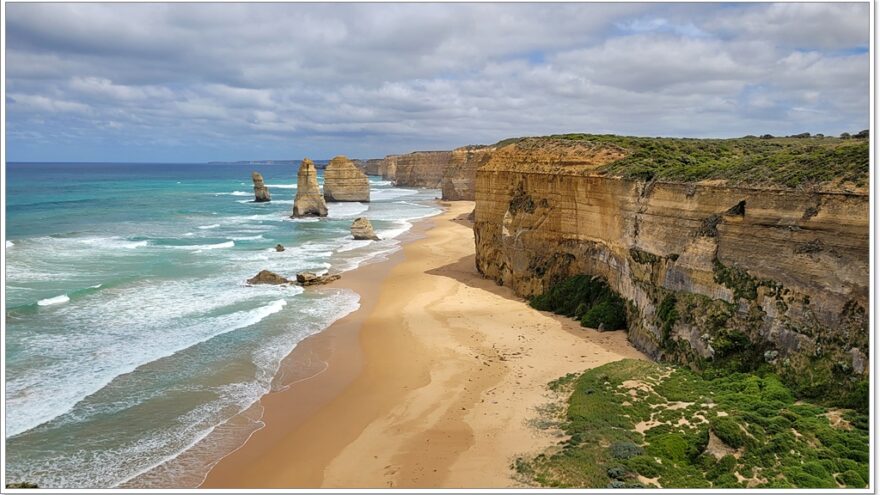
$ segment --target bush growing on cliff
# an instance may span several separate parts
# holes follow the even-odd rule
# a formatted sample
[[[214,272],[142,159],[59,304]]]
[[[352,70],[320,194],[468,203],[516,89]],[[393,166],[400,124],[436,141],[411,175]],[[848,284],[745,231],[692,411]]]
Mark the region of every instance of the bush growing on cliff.
[[[548,311],[578,319],[584,327],[597,328],[601,326],[606,329],[611,330],[626,328],[626,316],[624,300],[611,289],[605,280],[599,277],[591,277],[587,275],[577,275],[558,283],[542,294],[531,298],[529,303],[533,308],[544,311]]]
[[[600,170],[610,175],[642,180],[657,180],[689,182],[711,179],[720,179],[752,185],[795,187],[812,184],[847,182],[866,187],[869,176],[869,147],[867,139],[807,138],[808,133],[794,137],[778,137],[763,135],[760,139],[748,138],[722,139],[660,138],[607,135],[575,134],[554,135],[544,138],[577,141],[585,141],[599,145],[606,144],[626,151],[626,156],[603,166]],[[862,131],[851,137],[868,138],[868,131]]]

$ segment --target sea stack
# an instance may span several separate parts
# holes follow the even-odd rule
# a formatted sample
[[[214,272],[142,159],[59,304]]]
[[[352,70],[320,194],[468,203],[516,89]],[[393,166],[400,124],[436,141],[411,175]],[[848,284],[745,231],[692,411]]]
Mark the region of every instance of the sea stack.
[[[334,202],[370,202],[370,191],[368,177],[352,163],[346,156],[336,156],[331,160],[324,173],[324,200]]]
[[[355,240],[380,240],[374,231],[370,221],[365,217],[359,217],[355,219],[350,228],[350,232]]]
[[[265,185],[264,180],[262,176],[259,172],[254,171],[252,174],[253,187],[255,196],[255,202],[267,202],[271,201],[271,197],[268,189]]]
[[[304,157],[298,172],[297,192],[294,202],[292,217],[317,216],[327,216],[328,212],[326,205],[317,181],[317,170],[312,160]]]

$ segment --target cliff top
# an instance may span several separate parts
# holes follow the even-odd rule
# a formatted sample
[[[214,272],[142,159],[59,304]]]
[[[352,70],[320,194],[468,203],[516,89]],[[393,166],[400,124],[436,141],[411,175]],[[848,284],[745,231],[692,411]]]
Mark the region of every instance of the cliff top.
[[[522,151],[529,155],[543,155],[539,161],[558,168],[572,167],[572,171],[641,180],[659,180],[673,182],[695,182],[707,180],[722,180],[731,185],[747,185],[751,187],[819,187],[826,189],[847,189],[866,190],[869,178],[869,139],[821,137],[751,137],[728,139],[659,138],[583,134],[566,134],[534,138],[520,138],[501,141],[496,146],[509,152]]]

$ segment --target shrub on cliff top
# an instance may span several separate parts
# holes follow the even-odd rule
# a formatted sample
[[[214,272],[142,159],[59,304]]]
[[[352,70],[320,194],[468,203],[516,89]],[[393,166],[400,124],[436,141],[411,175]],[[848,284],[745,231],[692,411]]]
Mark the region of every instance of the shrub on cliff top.
[[[681,367],[663,365],[646,361],[625,359],[588,370],[573,381],[570,376],[564,379],[572,388],[565,417],[560,427],[572,439],[560,450],[554,450],[525,461],[529,469],[527,482],[545,486],[602,488],[615,480],[624,481],[644,477],[665,488],[733,488],[746,486],[736,475],[752,479],[758,488],[832,488],[839,484],[863,489],[869,480],[869,416],[852,411],[837,411],[850,425],[832,426],[825,407],[805,401],[795,401],[795,397],[774,374],[726,373],[715,376]],[[709,449],[710,430],[731,447],[738,446],[738,452],[716,459],[717,452]],[[637,426],[652,423],[646,430]]]
[[[659,138],[606,135],[580,134],[552,135],[544,138],[604,144],[626,150],[627,155],[602,167],[601,171],[610,175],[642,180],[660,180],[680,182],[691,182],[709,179],[721,179],[741,184],[792,187],[813,184],[849,182],[859,186],[867,186],[869,176],[869,144],[867,139],[808,138],[806,133],[800,137],[778,137],[763,135],[761,139],[747,138],[723,139]],[[868,131],[863,131],[852,137],[868,138]]]

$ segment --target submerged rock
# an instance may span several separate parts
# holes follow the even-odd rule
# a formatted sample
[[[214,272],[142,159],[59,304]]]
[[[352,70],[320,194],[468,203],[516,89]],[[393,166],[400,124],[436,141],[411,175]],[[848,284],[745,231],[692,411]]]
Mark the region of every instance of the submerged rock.
[[[275,273],[268,270],[262,270],[257,275],[252,278],[247,280],[247,283],[252,285],[263,284],[268,284],[277,285],[291,283],[291,281]]]
[[[318,275],[312,272],[301,272],[296,275],[298,285],[307,286],[325,284],[339,279],[341,276],[337,274],[329,275],[331,274]]]
[[[297,192],[294,202],[292,217],[317,216],[327,216],[328,212],[326,205],[317,181],[317,170],[313,162],[309,158],[304,158],[298,172]]]
[[[259,172],[254,171],[252,174],[253,187],[255,196],[255,202],[267,202],[271,201],[271,196],[268,189],[265,185],[264,180],[262,176]]]
[[[281,244],[277,244],[275,247],[276,252],[281,252],[285,251],[285,247]]]
[[[370,221],[365,217],[358,217],[353,222],[350,229],[352,235],[355,240],[380,240],[380,238],[375,234]]]
[[[330,162],[324,172],[324,182],[323,191],[325,200],[333,202],[359,201],[370,202],[370,188],[367,176],[355,166],[353,162],[344,156],[336,156]]]

